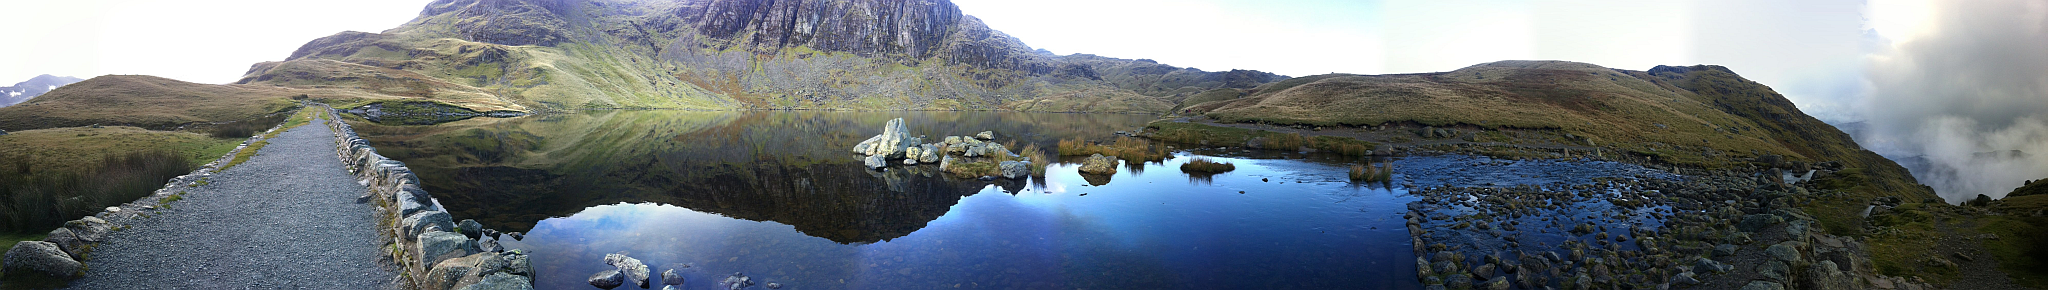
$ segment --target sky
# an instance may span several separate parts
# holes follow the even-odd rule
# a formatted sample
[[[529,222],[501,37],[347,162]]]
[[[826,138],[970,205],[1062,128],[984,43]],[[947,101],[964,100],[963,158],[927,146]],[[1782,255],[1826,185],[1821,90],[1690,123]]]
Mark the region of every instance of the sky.
[[[256,62],[281,60],[310,40],[348,30],[375,32],[399,26],[415,17],[430,0],[275,1],[271,0],[89,0],[27,1],[7,0],[0,5],[0,56],[0,86],[6,86],[42,74],[87,78],[110,74],[146,74],[193,82],[218,84],[234,82]]]
[[[1665,1],[1611,0],[1031,0],[954,0],[964,12],[1032,46],[1061,54],[1086,53],[1112,57],[1153,59],[1165,64],[1209,70],[1252,69],[1297,76],[1337,72],[1367,74],[1438,72],[1496,60],[1569,60],[1622,69],[1645,70],[1657,65],[1719,64],[1782,93],[1808,114],[1832,123],[1865,122],[1869,130],[1857,132],[1860,144],[1894,158],[1923,157],[1932,169],[1915,173],[1951,200],[1981,194],[2000,195],[2026,178],[2048,178],[2048,61],[2048,1],[2022,0],[1687,0]],[[394,27],[416,16],[427,0],[297,1],[233,0],[140,1],[136,0],[73,0],[69,1],[0,1],[0,63],[0,84],[10,84],[42,73],[86,78],[107,74],[148,74],[201,83],[230,83],[256,62],[281,60],[306,41],[347,30],[375,32]],[[1995,158],[1979,153],[2020,150],[2029,154]]]

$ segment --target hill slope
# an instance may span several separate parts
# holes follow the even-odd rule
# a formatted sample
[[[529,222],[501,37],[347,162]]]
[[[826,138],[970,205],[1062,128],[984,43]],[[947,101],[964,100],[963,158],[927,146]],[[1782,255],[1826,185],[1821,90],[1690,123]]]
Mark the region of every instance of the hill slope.
[[[0,109],[0,129],[9,131],[94,125],[124,125],[156,130],[167,130],[198,122],[225,122],[251,119],[292,106],[290,98],[299,96],[339,99],[389,99],[398,97],[347,89],[277,87],[265,85],[221,85],[199,84],[152,76],[132,75],[107,75],[64,86],[24,103]]]
[[[1322,75],[1296,78],[1263,85],[1240,97],[1204,97],[1205,102],[1187,105],[1181,113],[1209,116],[1219,122],[1351,127],[1405,124],[1485,130],[1520,129],[1551,132],[1576,138],[1573,145],[1624,152],[1667,163],[1704,167],[1749,166],[1744,161],[1770,155],[1812,162],[1836,161],[1848,168],[1859,168],[1872,181],[1855,197],[1900,196],[1918,200],[1935,196],[1897,164],[1860,147],[1846,134],[1799,111],[1792,103],[1766,86],[1744,79],[1725,67],[1704,65],[1685,67],[1659,66],[1648,71],[1611,69],[1583,63],[1555,61],[1499,61],[1441,73],[1386,75]],[[1862,200],[1844,201],[1845,207],[1860,209]]]
[[[1041,107],[1086,112],[1098,106],[1117,111],[1161,111],[1174,105],[1167,100],[1217,88],[1247,88],[1285,77],[1256,71],[1207,72],[1163,65],[1147,60],[1126,60],[1087,55],[1056,56],[989,28],[948,1],[754,1],[710,0],[677,2],[612,0],[441,0],[429,4],[414,21],[381,33],[345,32],[308,42],[285,61],[256,64],[238,84],[319,85],[356,88],[447,102],[477,110],[537,110],[583,108],[672,108],[1029,109]],[[1032,102],[1037,96],[1060,96],[1064,98]]]
[[[58,87],[79,82],[84,80],[73,77],[62,77],[43,74],[8,87],[0,87],[0,107],[5,107],[25,101],[48,92]]]

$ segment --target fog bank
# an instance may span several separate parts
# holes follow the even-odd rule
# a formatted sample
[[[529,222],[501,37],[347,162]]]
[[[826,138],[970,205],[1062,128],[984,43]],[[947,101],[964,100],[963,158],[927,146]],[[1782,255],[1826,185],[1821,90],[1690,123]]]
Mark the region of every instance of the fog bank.
[[[1914,166],[1914,176],[1952,203],[1982,194],[1997,198],[2022,185],[2023,180],[2048,178],[2048,74],[2048,1],[2020,0],[1985,0],[1981,1],[1932,1],[1927,12],[1927,26],[1912,35],[1905,35],[1868,59],[1867,71],[1871,94],[1861,106],[1869,128],[1858,140],[1863,146],[1898,159],[1924,158],[1924,165]],[[1900,160],[1904,163],[1917,163],[1921,160]]]

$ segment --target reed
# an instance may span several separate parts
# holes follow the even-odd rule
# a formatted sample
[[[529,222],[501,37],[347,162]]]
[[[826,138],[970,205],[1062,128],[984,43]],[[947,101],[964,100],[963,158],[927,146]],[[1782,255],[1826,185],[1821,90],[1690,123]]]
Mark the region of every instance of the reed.
[[[169,179],[189,172],[194,166],[190,160],[179,154],[164,150],[151,150],[104,156],[97,164],[79,172],[34,172],[26,158],[11,158],[14,164],[0,170],[0,206],[0,225],[8,232],[26,233],[45,231],[60,226],[66,221],[93,214],[107,206],[124,203],[149,195]]]
[[[1112,142],[1105,144],[1098,144],[1078,139],[1062,140],[1058,143],[1058,153],[1063,156],[1084,156],[1096,154],[1118,157],[1125,160],[1138,161],[1148,161],[1155,162],[1162,161],[1169,155],[1163,146],[1155,146],[1146,140],[1125,136],[1121,136]]]
[[[1351,168],[1349,175],[1350,179],[1354,181],[1371,182],[1390,182],[1393,169],[1392,163],[1376,164],[1354,164]]]
[[[1222,162],[1217,162],[1205,157],[1194,157],[1188,162],[1183,164],[1180,168],[1184,173],[1195,174],[1218,174],[1235,170],[1234,164]]]
[[[1036,177],[1041,177],[1045,176],[1045,168],[1051,162],[1048,158],[1043,149],[1039,148],[1036,143],[1026,145],[1019,150],[1019,154],[1024,157],[1029,159],[1029,163],[1030,175]]]

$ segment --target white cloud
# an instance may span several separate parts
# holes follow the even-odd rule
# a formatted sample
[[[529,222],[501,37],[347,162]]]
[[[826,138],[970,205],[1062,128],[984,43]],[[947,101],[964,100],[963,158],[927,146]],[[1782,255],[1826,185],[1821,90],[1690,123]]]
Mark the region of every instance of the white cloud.
[[[1894,42],[1867,59],[1871,93],[1862,106],[1871,126],[1870,135],[1859,142],[1895,155],[1926,157],[1931,167],[1915,172],[1916,177],[1953,203],[1981,194],[1999,198],[2027,180],[2048,177],[2048,112],[2048,53],[2048,7],[2048,2],[2028,0],[1985,0],[1979,1],[1895,2],[1877,4],[1924,9],[1910,13],[1881,11],[1903,8],[1873,6],[1873,26]],[[2010,154],[2011,150],[2019,150],[2025,154]]]
[[[0,1],[0,11],[37,11],[14,17],[0,18],[0,27],[7,28],[0,37],[34,45],[0,45],[0,80],[24,80],[39,74],[65,75],[86,78],[107,74],[148,74],[201,83],[223,83],[235,81],[254,62],[280,60],[307,41],[346,30],[379,31],[398,26],[416,15],[428,0],[308,1],[219,0],[165,1],[119,0],[77,0],[69,1]]]

